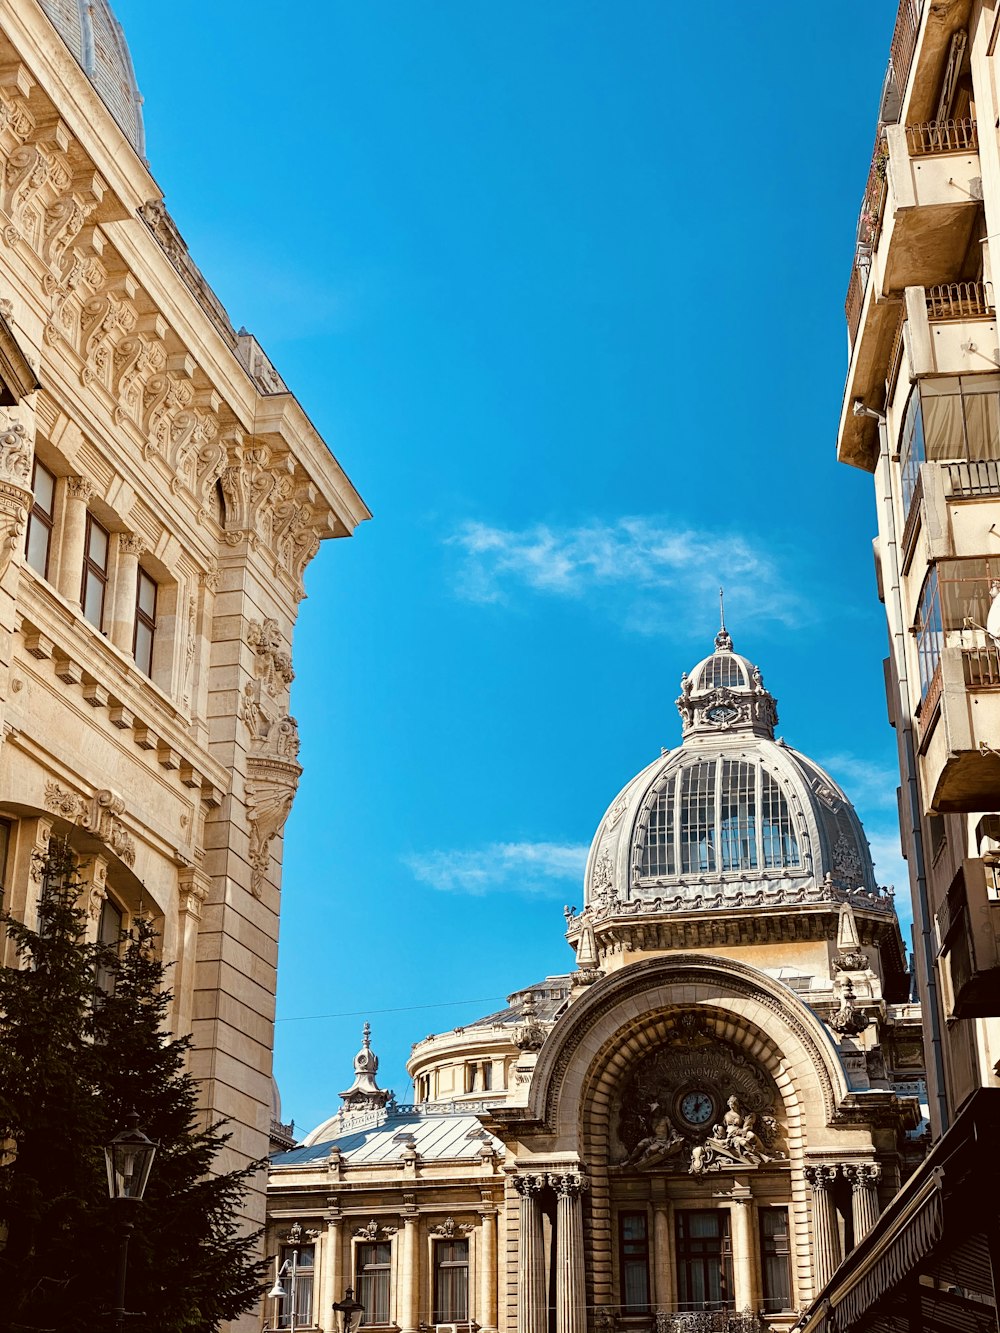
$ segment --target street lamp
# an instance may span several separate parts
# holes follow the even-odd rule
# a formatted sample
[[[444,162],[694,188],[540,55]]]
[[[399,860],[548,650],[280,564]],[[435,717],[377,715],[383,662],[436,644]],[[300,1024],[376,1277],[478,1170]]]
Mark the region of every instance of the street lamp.
[[[284,1326],[294,1333],[297,1301],[298,1259],[298,1250],[294,1249],[290,1258],[282,1263],[277,1273],[274,1285],[268,1295],[277,1301],[285,1300],[286,1296],[290,1298],[288,1322]],[[281,1316],[276,1307],[275,1314],[275,1328],[283,1327]],[[281,1279],[287,1276],[289,1280],[289,1291],[286,1292]]]
[[[138,1127],[138,1117],[133,1111],[127,1118],[127,1127],[114,1138],[104,1149],[107,1171],[109,1196],[116,1208],[121,1235],[118,1260],[116,1305],[111,1312],[115,1315],[118,1333],[123,1330],[126,1313],[125,1294],[128,1247],[133,1224],[133,1207],[142,1200],[158,1145],[151,1141]]]
[[[352,1287],[347,1287],[343,1301],[333,1303],[332,1307],[339,1317],[340,1327],[340,1333],[354,1333],[359,1328],[364,1311],[364,1307],[361,1303],[354,1300]]]

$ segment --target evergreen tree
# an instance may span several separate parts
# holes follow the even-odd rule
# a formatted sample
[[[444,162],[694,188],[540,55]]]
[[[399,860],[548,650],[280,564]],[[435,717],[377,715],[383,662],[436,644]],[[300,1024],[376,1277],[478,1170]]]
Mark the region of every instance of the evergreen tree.
[[[0,1247],[0,1333],[55,1329],[59,1333],[93,1333],[110,1326],[121,1216],[108,1198],[103,1148],[136,1112],[141,1129],[159,1145],[143,1204],[133,1207],[126,1299],[129,1333],[206,1333],[257,1304],[265,1266],[254,1258],[257,1238],[241,1229],[237,1218],[248,1180],[263,1164],[213,1175],[210,1168],[227,1139],[220,1126],[198,1127],[196,1083],[184,1070],[189,1039],[172,1039],[164,1026],[170,1002],[151,926],[140,918],[126,936],[121,951],[85,942],[86,918],[76,903],[79,889],[68,847],[52,850],[36,931],[5,916],[0,918],[15,943],[20,967],[0,970],[0,1139],[8,1148],[0,1163]],[[110,995],[97,991],[98,970],[115,981]]]

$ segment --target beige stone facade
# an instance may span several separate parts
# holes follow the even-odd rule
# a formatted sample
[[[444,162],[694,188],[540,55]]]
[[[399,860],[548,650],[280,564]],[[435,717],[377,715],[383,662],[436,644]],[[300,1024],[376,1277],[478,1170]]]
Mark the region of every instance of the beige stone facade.
[[[350,535],[368,510],[253,336],[235,330],[183,245],[142,154],[141,113],[125,42],[106,4],[24,0],[0,13],[0,371],[7,389],[0,413],[0,826],[5,907],[33,922],[49,838],[67,836],[85,873],[92,930],[110,936],[138,912],[153,918],[174,988],[173,1029],[194,1036],[192,1061],[207,1118],[230,1120],[229,1166],[267,1152],[283,827],[301,774],[296,726],[289,709],[292,634],[303,593],[303,571],[323,539]],[[260,1193],[250,1200],[250,1220],[264,1218]]]
[[[684,677],[678,702],[684,741],[649,764],[612,802],[596,833],[585,873],[583,909],[565,909],[577,969],[514,992],[505,1011],[415,1044],[409,1064],[416,1091],[415,1105],[373,1104],[349,1088],[342,1109],[298,1146],[271,1159],[267,1249],[285,1264],[308,1243],[310,1304],[293,1312],[303,1326],[332,1329],[329,1294],[350,1283],[366,1306],[369,1324],[412,1332],[432,1326],[494,1327],[508,1333],[591,1333],[603,1329],[789,1329],[923,1156],[924,1074],[920,1024],[891,894],[875,882],[866,840],[849,800],[828,774],[774,735],[778,711],[758,668],[737,653],[724,627],[711,654]],[[383,1287],[374,1286],[363,1227],[382,1239]],[[264,1306],[270,1326],[290,1327],[294,1302],[285,1294]]]

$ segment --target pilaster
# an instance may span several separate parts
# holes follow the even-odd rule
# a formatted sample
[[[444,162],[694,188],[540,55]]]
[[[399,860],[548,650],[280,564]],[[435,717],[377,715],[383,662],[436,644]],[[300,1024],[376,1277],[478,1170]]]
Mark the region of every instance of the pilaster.
[[[840,1241],[832,1190],[840,1170],[837,1165],[807,1165],[804,1170],[805,1178],[812,1188],[813,1240],[813,1266],[817,1293],[826,1285],[841,1262]]]

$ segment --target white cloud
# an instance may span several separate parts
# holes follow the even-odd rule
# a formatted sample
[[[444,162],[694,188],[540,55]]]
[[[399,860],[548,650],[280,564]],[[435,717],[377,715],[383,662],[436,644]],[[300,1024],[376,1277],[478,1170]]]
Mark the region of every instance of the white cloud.
[[[439,890],[477,896],[501,892],[528,894],[554,894],[582,881],[588,850],[586,845],[520,842],[516,843],[495,843],[476,850],[441,850],[407,856],[404,860],[419,881]]]
[[[864,809],[897,809],[898,771],[888,766],[858,756],[848,752],[840,752],[821,758],[818,762],[841,784],[852,803]]]
[[[614,607],[629,629],[648,633],[677,628],[677,616],[691,609],[702,619],[708,606],[714,608],[718,585],[724,585],[730,606],[738,607],[741,624],[752,618],[767,618],[789,625],[801,624],[809,609],[772,560],[739,534],[707,530],[701,531],[646,517],[623,517],[611,522],[595,521],[564,528],[541,524],[515,531],[467,520],[447,541],[463,555],[456,582],[459,595],[481,604],[507,603],[518,588],[573,600],[612,594]]]

